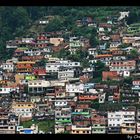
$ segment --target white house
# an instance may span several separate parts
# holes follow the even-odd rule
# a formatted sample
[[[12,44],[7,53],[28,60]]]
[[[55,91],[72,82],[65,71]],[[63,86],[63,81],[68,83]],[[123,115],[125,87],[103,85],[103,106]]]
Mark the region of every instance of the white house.
[[[19,87],[14,88],[16,87],[1,87],[0,90],[0,94],[10,94],[10,92],[14,91],[19,92]]]
[[[11,62],[8,63],[7,61],[5,64],[4,62],[1,66],[2,69],[8,71],[9,72],[13,72],[14,70],[14,64]]]
[[[89,55],[93,55],[95,57],[97,55],[98,55],[97,49],[95,48],[89,48],[88,51]]]
[[[31,43],[35,40],[32,38],[22,38],[22,43],[28,43],[26,44]]]
[[[67,69],[62,69],[58,71],[58,79],[63,80],[68,80],[74,77],[74,69],[70,68],[65,68]]]
[[[77,93],[84,93],[84,84],[66,84],[66,92]]]
[[[120,17],[119,15],[118,21],[119,21],[125,18],[126,17],[128,17],[130,12],[129,11],[125,12],[127,11],[123,12],[120,12]]]
[[[59,67],[62,65],[59,63],[46,63],[46,71],[49,72],[58,72],[59,71]]]

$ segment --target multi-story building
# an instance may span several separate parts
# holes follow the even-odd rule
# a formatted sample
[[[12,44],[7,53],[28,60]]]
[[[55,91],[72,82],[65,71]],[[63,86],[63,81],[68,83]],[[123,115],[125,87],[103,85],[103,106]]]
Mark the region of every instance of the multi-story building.
[[[16,126],[18,125],[19,121],[18,120],[18,116],[17,116],[14,114],[7,112],[8,111],[4,112],[3,111],[1,112],[0,113],[0,134],[15,134],[16,132]]]
[[[64,107],[56,107],[55,110],[55,123],[58,124],[63,124],[63,125],[67,124],[71,124],[71,107],[66,106]]]
[[[19,73],[32,73],[34,64],[35,64],[35,62],[27,61],[20,61],[22,62],[17,62],[16,65],[16,72]]]
[[[82,126],[72,125],[71,132],[71,134],[91,134],[91,126]]]
[[[70,68],[63,68],[61,67],[58,72],[58,79],[61,80],[68,80],[72,78],[74,78],[75,74],[75,73],[74,69]]]
[[[84,93],[84,84],[78,83],[76,84],[66,84],[66,93],[67,91],[70,95],[71,94],[75,95],[75,93]]]
[[[136,61],[134,60],[126,60],[124,61],[111,61],[109,68],[110,68],[110,71],[119,71],[117,72],[124,71],[131,71],[135,70],[136,66]]]
[[[79,37],[71,37],[69,40],[70,44],[69,42],[69,50],[71,54],[74,54],[76,51],[77,50],[83,47],[84,45],[84,43],[80,41],[81,40],[77,38]]]
[[[47,87],[51,87],[51,83],[49,81],[41,80],[31,80],[33,81],[29,81],[28,84],[28,92],[32,94],[42,94],[46,92],[47,91]]]
[[[12,104],[11,111],[13,112],[20,117],[20,120],[31,120],[33,115],[33,113],[35,106],[33,103],[29,102],[13,102]]]
[[[9,72],[13,72],[14,70],[14,64],[11,62],[7,63],[9,62],[5,63],[4,62],[1,66],[2,69],[8,71]]]

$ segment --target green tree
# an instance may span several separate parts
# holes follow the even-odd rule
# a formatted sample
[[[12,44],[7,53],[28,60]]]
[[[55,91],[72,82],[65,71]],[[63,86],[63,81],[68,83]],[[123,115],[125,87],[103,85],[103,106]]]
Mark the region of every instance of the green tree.
[[[138,57],[139,55],[138,51],[135,49],[134,49],[130,51],[130,53],[129,57],[133,59]]]
[[[64,20],[58,17],[56,17],[56,18],[49,22],[50,23],[46,26],[45,31],[47,32],[58,31],[62,29],[64,25],[63,22],[64,24]]]

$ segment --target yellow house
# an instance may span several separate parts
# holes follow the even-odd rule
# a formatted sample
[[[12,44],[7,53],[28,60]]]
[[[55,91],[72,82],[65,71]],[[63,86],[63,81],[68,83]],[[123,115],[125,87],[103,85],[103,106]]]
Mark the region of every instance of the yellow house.
[[[121,134],[135,134],[136,132],[136,124],[134,123],[123,123],[121,126]]]
[[[27,119],[28,120],[32,119],[33,112],[35,107],[35,106],[36,105],[31,102],[13,102],[11,109],[12,111],[13,112],[17,115],[22,119]]]
[[[25,78],[24,74],[15,74],[15,80],[16,84],[19,84],[21,80],[24,80],[24,76]]]
[[[88,127],[84,126],[78,126],[72,125],[71,134],[91,134],[91,125],[90,127],[86,126]]]

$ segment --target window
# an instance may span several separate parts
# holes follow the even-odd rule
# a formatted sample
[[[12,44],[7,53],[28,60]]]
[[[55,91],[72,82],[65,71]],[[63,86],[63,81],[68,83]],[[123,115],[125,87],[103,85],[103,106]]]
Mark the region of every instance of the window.
[[[13,127],[10,127],[10,129],[13,129]]]

